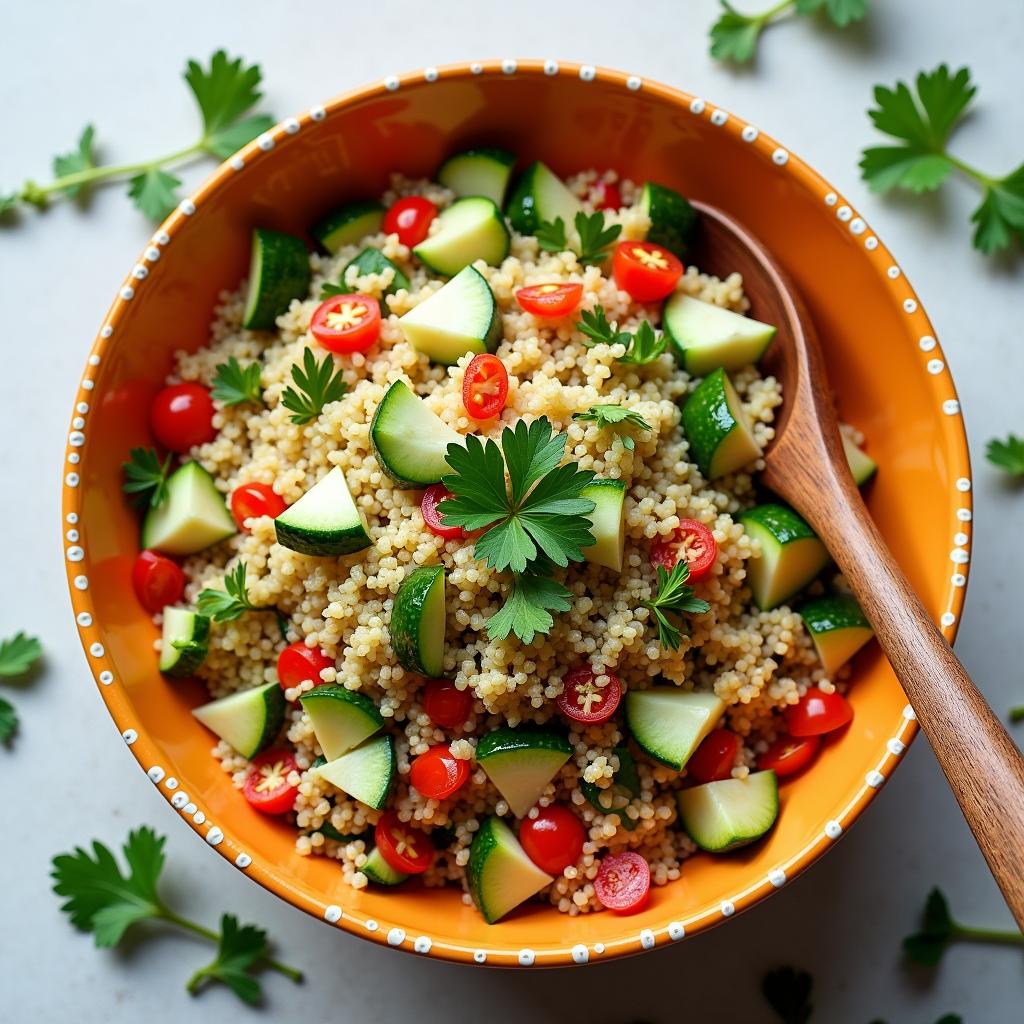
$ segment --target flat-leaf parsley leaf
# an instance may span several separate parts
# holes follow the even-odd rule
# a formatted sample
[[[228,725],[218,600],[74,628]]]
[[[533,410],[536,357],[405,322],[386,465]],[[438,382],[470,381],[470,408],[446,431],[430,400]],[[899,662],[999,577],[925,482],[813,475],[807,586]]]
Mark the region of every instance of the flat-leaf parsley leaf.
[[[986,451],[986,458],[993,464],[1012,476],[1024,476],[1024,439],[1020,438],[1013,434],[1009,434],[1005,441],[998,439],[990,439]]]
[[[259,362],[252,362],[243,367],[233,355],[226,362],[216,366],[216,373],[211,390],[211,396],[228,406],[245,403],[262,404],[261,366]]]
[[[658,591],[655,599],[644,602],[644,606],[651,610],[657,624],[660,644],[663,648],[678,649],[681,643],[682,629],[669,617],[668,612],[681,617],[684,613],[703,614],[710,610],[710,603],[697,597],[687,582],[689,578],[689,562],[681,557],[669,573],[660,564],[657,568]]]
[[[260,983],[248,972],[266,957],[268,949],[267,935],[264,930],[254,925],[239,925],[237,918],[229,913],[221,916],[221,929],[216,957],[210,964],[196,971],[185,987],[190,994],[195,994],[206,981],[219,981],[227,986],[241,999],[249,1005],[259,1005],[262,999]]]
[[[514,573],[510,590],[501,609],[489,619],[486,625],[488,637],[494,640],[504,640],[512,631],[522,642],[530,644],[536,634],[547,634],[554,623],[550,611],[563,612],[570,609],[571,592],[559,582],[540,572]]]
[[[292,422],[299,425],[309,423],[320,415],[326,405],[341,399],[348,389],[341,368],[336,371],[333,356],[328,352],[319,364],[311,349],[307,347],[303,355],[303,367],[292,366],[291,375],[296,387],[287,387],[280,398],[284,407],[293,413],[291,417]]]
[[[38,662],[42,655],[42,648],[38,639],[20,631],[12,637],[0,641],[0,677],[12,678],[24,675]],[[19,721],[15,707],[5,699],[0,698],[0,743],[9,743],[17,730]]]
[[[625,346],[626,352],[619,358],[619,362],[637,365],[644,365],[653,361],[661,356],[667,348],[667,339],[663,334],[658,336],[648,321],[643,321],[635,332],[620,330],[616,322],[609,322],[602,306],[598,305],[591,311],[585,310],[581,311],[581,319],[575,326],[587,338],[583,343],[587,348],[600,343],[611,345],[619,344]]]
[[[162,461],[153,448],[136,447],[130,450],[129,461],[123,463],[124,479],[122,486],[124,492],[135,496],[136,503],[144,506],[148,504],[152,509],[158,507],[167,498],[167,479],[170,472],[172,458],[169,453]]]
[[[69,153],[55,156],[53,162],[54,177],[59,178],[95,168],[94,142],[95,130],[93,125],[89,124],[83,130],[77,144],[77,149]],[[83,184],[69,184],[62,191],[71,198],[77,198],[82,194]]]
[[[585,411],[573,414],[573,420],[596,422],[599,428],[613,430],[621,439],[624,449],[632,451],[635,447],[635,438],[624,428],[631,427],[649,432],[654,429],[639,413],[617,404],[595,404]]]
[[[590,214],[580,211],[575,214],[574,225],[580,243],[577,255],[581,265],[594,265],[605,261],[608,256],[607,248],[620,236],[622,228],[617,223],[606,227],[604,213],[599,211]],[[535,231],[539,246],[542,250],[555,252],[572,251],[568,241],[565,222],[560,216],[552,222],[542,222]]]

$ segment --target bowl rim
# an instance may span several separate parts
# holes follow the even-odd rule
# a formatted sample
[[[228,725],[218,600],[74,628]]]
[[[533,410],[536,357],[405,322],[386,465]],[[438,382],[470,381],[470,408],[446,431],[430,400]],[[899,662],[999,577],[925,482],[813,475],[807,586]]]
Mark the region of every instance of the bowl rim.
[[[943,448],[951,460],[954,492],[953,552],[945,554],[953,566],[938,624],[950,644],[956,636],[965,597],[970,555],[972,508],[971,475],[966,433],[955,386],[930,321],[897,262],[849,201],[817,172],[753,124],[704,99],[668,85],[619,70],[567,61],[504,58],[433,66],[394,75],[345,92],[279,122],[218,166],[161,224],[122,283],[95,338],[74,401],[62,483],[62,542],[74,620],[97,688],[126,745],[163,797],[207,844],[266,889],[314,917],[379,944],[455,962],[507,966],[550,966],[588,963],[595,954],[603,961],[663,946],[708,929],[757,904],[813,864],[866,809],[918,732],[916,716],[908,703],[891,735],[881,741],[878,761],[855,796],[812,842],[716,908],[633,934],[623,918],[622,935],[610,943],[530,950],[502,945],[498,932],[486,950],[426,935],[408,936],[399,921],[375,920],[311,897],[288,884],[272,865],[255,860],[232,830],[220,828],[162,767],[158,748],[138,723],[97,632],[98,624],[89,590],[90,558],[81,543],[80,473],[90,396],[106,346],[134,297],[157,266],[162,251],[207,197],[245,168],[309,124],[322,121],[353,103],[382,96],[412,85],[489,76],[575,76],[584,82],[599,80],[632,93],[650,93],[758,149],[772,163],[836,213],[836,226],[862,241],[874,271],[908,319],[925,361],[922,368],[941,413]]]

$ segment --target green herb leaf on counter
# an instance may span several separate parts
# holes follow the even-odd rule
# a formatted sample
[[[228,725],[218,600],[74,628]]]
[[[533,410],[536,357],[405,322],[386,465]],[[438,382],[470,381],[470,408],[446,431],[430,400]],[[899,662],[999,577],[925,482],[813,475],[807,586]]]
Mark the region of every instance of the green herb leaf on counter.
[[[808,972],[790,967],[781,967],[767,973],[762,980],[762,995],[784,1024],[806,1024],[810,1019],[813,1008],[810,998],[813,985],[812,977]]]
[[[915,964],[928,967],[936,967],[950,943],[964,941],[1024,946],[1024,934],[1015,931],[978,928],[961,925],[953,919],[945,895],[937,888],[933,888],[928,895],[922,914],[922,926],[920,931],[906,937],[903,941],[903,949],[908,960]]]
[[[7,677],[14,677],[23,675],[31,669],[43,655],[41,641],[20,631],[12,637],[0,641],[0,676]]]
[[[868,11],[868,0],[783,0],[760,12],[751,14],[740,13],[728,0],[720,0],[722,13],[710,30],[710,55],[716,59],[744,63],[754,59],[761,32],[769,25],[792,13],[802,16],[814,16],[822,12],[836,27],[843,28],[866,17]]]
[[[1003,470],[1011,476],[1024,476],[1024,440],[1010,433],[1005,441],[998,439],[992,439],[987,443],[986,456],[989,462]]]
[[[657,623],[660,645],[664,648],[678,649],[681,643],[682,629],[667,615],[704,614],[710,610],[710,603],[697,597],[687,582],[689,578],[689,562],[681,557],[669,573],[660,564],[657,568],[658,594],[653,600],[643,602],[644,606],[651,610]]]
[[[162,900],[157,886],[166,861],[164,847],[167,839],[145,826],[129,833],[122,850],[128,870],[126,874],[108,847],[94,839],[91,850],[78,849],[53,857],[51,874],[54,894],[66,898],[61,907],[78,930],[92,933],[97,947],[110,948],[117,946],[132,925],[144,920],[160,920],[218,944],[218,955],[214,962],[196,973],[188,983],[188,990],[193,993],[205,979],[222,981],[249,1004],[258,1003],[261,993],[259,982],[247,972],[257,965],[270,967],[297,982],[303,978],[300,972],[269,958],[266,933],[252,925],[239,926],[236,918],[226,914],[222,917],[220,934],[174,913]]]
[[[262,404],[261,366],[259,362],[253,362],[243,367],[233,355],[226,363],[217,365],[215,378],[211,390],[211,396],[228,406],[245,403]]]
[[[282,395],[281,401],[285,408],[292,412],[291,421],[296,424],[303,425],[312,421],[320,415],[326,405],[341,399],[347,391],[348,385],[344,380],[342,370],[335,371],[333,356],[328,352],[319,364],[311,349],[307,347],[303,354],[303,367],[293,366],[290,374],[297,388],[287,387]]]
[[[1024,721],[1024,706],[1016,706],[1018,707],[1011,708],[1009,712],[1009,718],[1011,723],[1018,724]]]
[[[621,232],[621,225],[615,224],[606,227],[604,213],[598,210],[590,214],[580,211],[574,216],[574,226],[580,241],[580,246],[577,255],[581,265],[591,265],[603,262],[608,258],[607,248],[618,238]],[[542,250],[556,252],[573,251],[568,242],[565,223],[561,217],[557,217],[553,222],[542,222],[535,231],[539,246]]]
[[[660,357],[667,349],[667,338],[663,335],[658,335],[647,321],[643,321],[635,332],[621,331],[616,322],[609,322],[602,306],[598,305],[591,311],[581,310],[581,319],[575,326],[589,340],[582,342],[587,348],[599,343],[611,345],[620,344],[626,347],[626,352],[619,358],[619,362],[637,365],[645,365]]]
[[[19,724],[19,719],[16,711],[13,705],[4,698],[0,698],[0,743],[7,744],[14,736],[17,731]]]
[[[624,448],[630,451],[635,449],[635,438],[624,428],[631,427],[649,432],[654,429],[640,414],[618,404],[595,404],[585,411],[573,415],[573,420],[597,422],[599,429],[611,429],[620,437]]]
[[[53,161],[54,181],[41,185],[28,179],[16,193],[0,195],[0,218],[4,219],[22,203],[44,209],[53,195],[62,194],[70,198],[84,196],[93,185],[112,180],[128,180],[130,197],[143,214],[153,220],[162,220],[177,204],[180,179],[165,169],[168,165],[179,165],[203,154],[209,154],[224,159],[271,127],[274,119],[266,115],[249,113],[262,97],[258,87],[262,77],[259,65],[246,65],[241,58],[230,59],[222,49],[212,55],[206,69],[194,60],[189,60],[184,77],[199,109],[203,127],[201,137],[191,145],[151,160],[112,165],[97,165],[95,158],[95,128],[90,124],[84,129],[74,151],[56,156]]]
[[[964,117],[977,89],[972,83],[970,69],[963,67],[952,73],[943,63],[930,72],[919,72],[912,89],[900,80],[891,88],[879,85],[873,90],[876,106],[867,111],[876,128],[898,141],[897,145],[869,147],[863,151],[860,166],[863,177],[873,191],[880,192],[901,188],[917,193],[937,190],[954,170],[970,178],[983,187],[983,200],[971,217],[976,226],[973,245],[986,254],[1007,248],[1012,242],[1024,240],[1024,164],[1001,179],[987,175],[949,153],[947,146],[952,133]]]
[[[130,450],[129,461],[123,463],[124,479],[122,486],[123,492],[135,496],[136,503],[143,506],[148,505],[152,508],[157,508],[167,497],[167,479],[171,469],[172,457],[169,453],[162,461],[153,448],[136,447]]]
[[[552,611],[559,612],[569,611],[571,592],[556,580],[539,572],[522,573],[514,573],[510,590],[501,609],[489,619],[486,625],[488,637],[493,640],[504,640],[512,631],[522,642],[530,644],[536,634],[548,634],[553,624]]]

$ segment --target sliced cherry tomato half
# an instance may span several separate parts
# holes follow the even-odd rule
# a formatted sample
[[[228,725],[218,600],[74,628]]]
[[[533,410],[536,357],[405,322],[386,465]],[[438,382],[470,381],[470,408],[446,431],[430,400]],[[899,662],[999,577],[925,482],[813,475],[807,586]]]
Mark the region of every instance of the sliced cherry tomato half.
[[[374,838],[376,847],[386,863],[396,871],[405,874],[417,874],[426,871],[433,863],[435,851],[432,841],[426,832],[407,823],[401,822],[395,812],[387,811],[376,824]]]
[[[176,604],[182,597],[186,582],[184,573],[178,564],[165,556],[150,550],[143,550],[138,555],[133,566],[132,575],[133,587],[140,603],[147,612],[155,614],[163,610],[164,606]]]
[[[478,420],[488,419],[498,415],[505,407],[509,389],[509,380],[507,371],[500,359],[490,354],[477,354],[466,367],[463,382],[463,401],[465,409],[470,416]]]
[[[409,196],[396,201],[386,212],[383,221],[383,229],[386,234],[397,234],[401,243],[410,248],[416,246],[427,237],[430,225],[439,212],[437,206],[428,199],[418,196]]]
[[[260,754],[251,761],[251,770],[244,783],[242,791],[245,798],[255,809],[269,815],[280,815],[292,810],[299,788],[289,783],[288,778],[290,772],[299,770],[291,751],[275,749]]]
[[[194,446],[210,441],[215,437],[216,431],[212,422],[215,410],[209,390],[193,381],[164,387],[154,398],[150,408],[150,423],[152,431],[161,446],[175,453],[184,453]]]
[[[849,702],[839,693],[826,693],[814,687],[807,691],[797,704],[788,707],[784,713],[787,728],[791,736],[802,737],[822,735],[841,728],[849,723],[853,717],[853,709]]]
[[[621,913],[630,913],[638,911],[646,904],[649,894],[651,876],[649,866],[644,857],[632,850],[606,856],[603,860],[593,884],[598,899],[605,908]]]
[[[516,292],[516,299],[523,310],[540,317],[556,318],[565,316],[577,309],[582,299],[583,287],[582,283],[549,283],[520,288]]]
[[[608,682],[602,687],[597,685],[597,677],[589,665],[584,664],[571,669],[563,679],[563,691],[556,700],[561,712],[575,721],[585,724],[595,724],[605,722],[613,715],[621,700],[621,684],[614,674],[607,672]]]
[[[459,526],[448,526],[443,523],[441,515],[437,508],[439,503],[453,496],[442,483],[435,483],[426,489],[421,500],[421,512],[425,524],[432,533],[445,539],[452,539],[463,540],[466,535],[464,529]]]
[[[820,746],[820,736],[797,738],[785,736],[775,741],[758,759],[758,769],[763,770],[772,770],[780,778],[793,775],[805,768],[814,758]]]
[[[433,723],[444,728],[454,728],[464,725],[472,713],[473,695],[469,690],[459,690],[452,681],[445,679],[429,680],[424,689],[423,700],[424,709]]]
[[[733,731],[723,728],[711,731],[700,744],[685,766],[688,777],[699,783],[706,783],[730,778],[735,759],[740,747],[739,737]]]
[[[315,311],[311,320],[310,329],[319,344],[330,352],[343,353],[361,352],[371,347],[380,335],[381,325],[380,306],[376,298],[364,294],[354,293],[333,296],[321,303]]]
[[[683,272],[683,266],[679,259],[666,248],[651,242],[628,241],[617,244],[613,258],[613,274],[616,286],[627,292],[637,301],[650,302],[666,298],[674,289]]]
[[[470,772],[470,765],[467,760],[456,758],[445,743],[430,748],[427,752],[416,757],[411,766],[410,779],[412,784],[420,794],[430,799],[442,800],[456,792],[468,779]]]
[[[280,684],[283,689],[295,688],[307,680],[312,680],[316,686],[321,684],[320,673],[325,669],[334,666],[334,662],[318,648],[310,648],[302,641],[297,641],[290,644],[279,653],[277,664],[277,671]]]
[[[609,182],[599,182],[591,188],[590,197],[596,211],[616,211],[622,208],[623,204],[621,192],[617,184]]]
[[[232,515],[240,529],[246,532],[251,532],[245,525],[246,520],[266,516],[275,518],[286,510],[287,504],[273,489],[270,485],[259,483],[240,484],[232,493],[230,503]]]
[[[671,571],[681,555],[686,557],[689,563],[689,582],[694,583],[700,582],[710,575],[718,556],[718,545],[711,530],[703,523],[690,519],[684,519],[669,538],[656,540],[652,545],[650,551],[650,560],[653,567],[661,566],[667,571]]]
[[[567,866],[576,864],[582,853],[586,835],[583,825],[571,811],[559,805],[537,808],[537,816],[524,819],[520,827],[519,840],[524,850],[533,862],[542,870],[552,875],[560,875]]]

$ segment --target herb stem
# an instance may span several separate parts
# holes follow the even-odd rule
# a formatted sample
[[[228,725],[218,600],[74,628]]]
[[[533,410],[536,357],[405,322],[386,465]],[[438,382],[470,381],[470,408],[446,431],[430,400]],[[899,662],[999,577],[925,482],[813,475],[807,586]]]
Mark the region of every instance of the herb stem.
[[[988,188],[993,188],[999,184],[999,180],[983,173],[979,170],[947,152],[941,153],[951,165],[962,173],[975,180]]]
[[[951,933],[953,937],[969,941],[993,944],[1012,945],[1024,946],[1024,933],[1006,930],[970,927],[954,924]]]
[[[214,931],[179,915],[165,907],[161,907],[159,917],[167,922],[216,944],[220,943],[220,934]],[[270,957],[263,957],[262,961],[267,966],[291,979],[296,984],[303,980],[302,972]],[[205,975],[204,969],[200,969],[192,976],[186,987],[190,993],[194,993]]]
[[[793,7],[795,0],[779,0],[781,1],[760,14],[752,15],[748,16],[749,20],[763,26],[774,19],[780,14]]]

